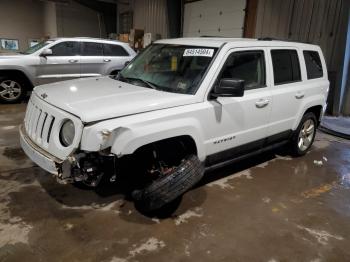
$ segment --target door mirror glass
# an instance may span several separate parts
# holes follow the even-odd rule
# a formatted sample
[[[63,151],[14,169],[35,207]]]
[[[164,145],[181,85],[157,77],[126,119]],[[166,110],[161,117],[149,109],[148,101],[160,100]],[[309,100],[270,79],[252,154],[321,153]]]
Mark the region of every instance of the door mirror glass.
[[[224,78],[220,80],[219,84],[215,86],[214,91],[212,95],[214,97],[241,97],[244,95],[244,91],[245,81],[240,79],[232,79]]]
[[[52,50],[50,49],[45,49],[41,52],[40,56],[45,57],[51,55],[52,55]]]

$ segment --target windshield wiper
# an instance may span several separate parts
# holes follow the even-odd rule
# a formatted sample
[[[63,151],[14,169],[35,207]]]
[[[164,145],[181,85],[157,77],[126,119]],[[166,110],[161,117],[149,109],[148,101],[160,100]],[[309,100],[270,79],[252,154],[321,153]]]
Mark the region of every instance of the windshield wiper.
[[[122,80],[120,81],[126,80],[129,84],[131,80],[132,81],[139,81],[147,85],[147,87],[151,88],[156,90],[157,88],[157,86],[155,84],[145,80],[141,78],[131,77],[125,77],[120,74],[119,75],[118,80]]]

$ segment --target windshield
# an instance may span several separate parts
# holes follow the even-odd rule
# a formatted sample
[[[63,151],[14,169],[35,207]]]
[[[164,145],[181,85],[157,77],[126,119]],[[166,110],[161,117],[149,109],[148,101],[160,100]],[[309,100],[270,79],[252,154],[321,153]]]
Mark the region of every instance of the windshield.
[[[53,42],[53,40],[49,40],[47,41],[39,42],[39,43],[27,49],[27,50],[21,53],[25,54],[31,54],[35,52],[49,44]]]
[[[140,85],[158,90],[186,94],[195,94],[202,79],[218,48],[207,47],[187,46],[163,44],[155,44],[152,45],[139,55],[127,66],[121,71],[117,78],[118,80],[128,82],[136,85]]]

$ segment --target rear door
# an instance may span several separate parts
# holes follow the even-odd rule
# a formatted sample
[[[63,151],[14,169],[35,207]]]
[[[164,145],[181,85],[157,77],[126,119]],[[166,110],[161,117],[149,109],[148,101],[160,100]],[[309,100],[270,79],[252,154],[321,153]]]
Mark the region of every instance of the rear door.
[[[103,43],[104,60],[105,66],[104,70],[105,74],[108,74],[115,73],[120,70],[124,68],[125,64],[131,60],[132,58],[129,53],[125,50],[123,46],[116,44],[105,43],[104,45]]]
[[[40,62],[38,66],[37,80],[38,84],[43,84],[58,81],[67,80],[80,77],[80,42],[76,41],[65,41],[57,43],[50,48],[53,54],[45,57],[40,57]]]
[[[295,48],[270,48],[269,53],[270,61],[273,72],[273,83],[271,91],[273,103],[269,133],[269,135],[274,135],[280,139],[287,138],[291,131],[298,116],[298,110],[299,112],[303,100],[306,96],[306,84],[303,78],[300,61],[301,53],[299,49]]]
[[[81,77],[86,77],[99,76],[104,75],[104,67],[105,63],[103,59],[103,47],[102,43],[83,41],[81,43]]]

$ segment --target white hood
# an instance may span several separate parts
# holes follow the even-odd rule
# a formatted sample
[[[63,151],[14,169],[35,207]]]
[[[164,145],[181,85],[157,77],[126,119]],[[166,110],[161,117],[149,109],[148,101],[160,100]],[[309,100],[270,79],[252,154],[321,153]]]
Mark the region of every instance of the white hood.
[[[50,104],[79,117],[84,122],[91,122],[128,115],[168,108],[190,104],[199,102],[196,96],[159,91],[144,87],[137,86],[112,79],[109,77],[103,77],[99,78],[90,78],[60,82],[36,87],[34,91],[39,97]]]

